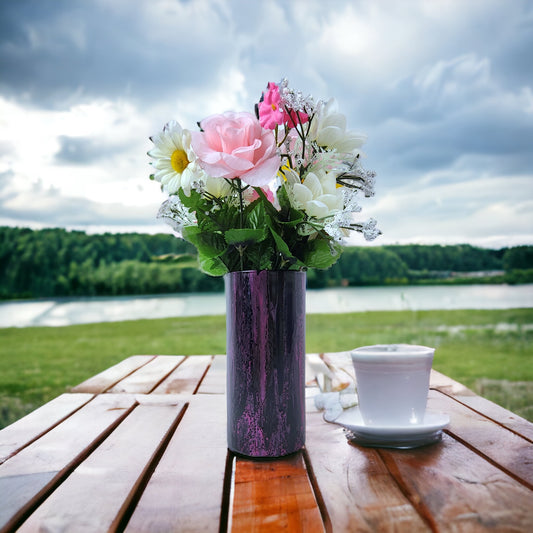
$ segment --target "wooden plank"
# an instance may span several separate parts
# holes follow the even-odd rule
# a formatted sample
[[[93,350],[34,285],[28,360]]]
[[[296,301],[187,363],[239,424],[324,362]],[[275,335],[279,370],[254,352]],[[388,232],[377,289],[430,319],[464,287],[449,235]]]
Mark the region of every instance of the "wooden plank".
[[[18,532],[57,531],[77,533],[92,533],[96,531],[107,531],[118,523],[134,497],[145,474],[150,468],[167,433],[179,417],[184,405],[138,405],[118,427],[49,497],[20,528]]]
[[[437,371],[432,368],[430,379],[430,388],[441,391],[445,394],[452,396],[475,396],[475,393],[460,383]]]
[[[0,431],[0,465],[4,462],[18,451],[45,433],[74,411],[93,398],[93,394],[70,394],[66,393],[56,398],[8,426]]]
[[[198,394],[225,394],[226,388],[226,355],[215,355],[212,363],[198,390]]]
[[[305,466],[301,452],[287,457],[269,461],[253,460],[236,457],[235,464],[233,502],[231,513],[231,531],[236,533],[289,531],[293,533],[300,532],[321,532],[325,531],[321,516]]]
[[[170,394],[179,393],[194,394],[204,375],[212,361],[212,356],[198,356],[189,356],[169,375],[151,392],[154,394]]]
[[[479,412],[495,421],[533,443],[533,424],[527,420],[493,402],[479,396],[458,397],[457,399],[462,403],[474,410]]]
[[[98,394],[104,392],[124,378],[156,357],[153,355],[135,355],[128,358],[92,377],[73,388],[70,392],[81,393],[91,393]]]
[[[152,393],[148,394],[136,394],[134,395],[136,402],[140,405],[158,405],[175,406],[188,403],[193,396],[194,395],[188,394],[155,394]]]
[[[450,425],[447,431],[478,452],[483,454],[496,464],[500,466],[512,475],[526,483],[533,491],[533,447],[529,441],[438,391],[430,391],[428,402],[428,408],[437,411],[444,412],[450,415]]]
[[[338,426],[327,423],[322,419],[322,414],[315,409],[310,399],[307,415],[307,433],[306,448],[312,474],[319,489],[319,501],[323,502],[328,529],[336,533],[356,531],[372,533],[377,531],[382,532],[402,531],[411,532],[428,532],[428,525],[420,516],[399,488],[381,459],[377,450],[355,446],[348,443],[343,429]]]
[[[105,392],[110,393],[149,393],[167,376],[171,373],[184,358],[184,356],[157,356],[146,364],[123,379]]]
[[[486,460],[445,434],[441,443],[413,450],[392,451],[383,449],[378,452],[401,489],[430,523],[433,531],[447,532],[508,531],[525,533],[533,531],[533,492],[510,477]]]
[[[103,395],[97,397],[36,441],[5,462],[0,467],[0,493],[2,497],[0,508],[0,531],[5,525],[9,530],[28,510],[51,490],[100,442],[129,411],[135,401],[132,395]]]
[[[148,483],[125,530],[127,532],[148,532],[179,531],[179,533],[204,531],[209,532],[219,532],[227,452],[225,419],[225,402],[217,395],[196,395],[191,398],[190,403],[178,427],[158,465]]]
[[[468,406],[513,431],[533,442],[533,424],[525,419],[484,398],[477,395],[472,391],[456,381],[436,371],[432,371],[431,387],[453,397],[458,401]]]

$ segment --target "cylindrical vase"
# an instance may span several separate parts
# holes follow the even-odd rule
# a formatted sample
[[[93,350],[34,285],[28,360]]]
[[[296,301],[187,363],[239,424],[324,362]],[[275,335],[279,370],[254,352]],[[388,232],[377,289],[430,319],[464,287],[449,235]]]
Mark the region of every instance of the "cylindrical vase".
[[[305,441],[305,297],[306,273],[297,271],[237,271],[225,274],[227,349],[227,429],[228,447],[232,452],[251,457],[278,457],[290,454],[302,448]]]

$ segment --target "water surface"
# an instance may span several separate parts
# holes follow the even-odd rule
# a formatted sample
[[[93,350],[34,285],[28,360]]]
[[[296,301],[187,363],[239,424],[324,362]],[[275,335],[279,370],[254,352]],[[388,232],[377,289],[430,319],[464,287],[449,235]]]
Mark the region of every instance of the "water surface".
[[[184,293],[180,294],[149,296],[114,297],[12,301],[0,303],[0,327],[57,326],[98,322],[225,314],[225,298],[223,293]],[[401,286],[338,288],[307,291],[307,312],[311,314],[318,313],[340,313],[364,311],[399,310],[476,309],[500,309],[533,307],[533,284],[520,285]]]

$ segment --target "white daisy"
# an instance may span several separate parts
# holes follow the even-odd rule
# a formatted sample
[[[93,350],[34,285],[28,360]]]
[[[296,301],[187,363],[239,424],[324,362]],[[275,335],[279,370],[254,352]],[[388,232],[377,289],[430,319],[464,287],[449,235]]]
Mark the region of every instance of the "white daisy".
[[[195,163],[196,157],[191,147],[191,135],[189,131],[182,128],[178,122],[172,121],[165,125],[162,132],[149,139],[154,143],[154,148],[147,153],[154,160],[150,163],[157,170],[151,177],[162,184],[162,189],[169,194],[176,194],[180,187],[184,189],[186,194],[190,194],[191,184],[202,178],[203,172]]]

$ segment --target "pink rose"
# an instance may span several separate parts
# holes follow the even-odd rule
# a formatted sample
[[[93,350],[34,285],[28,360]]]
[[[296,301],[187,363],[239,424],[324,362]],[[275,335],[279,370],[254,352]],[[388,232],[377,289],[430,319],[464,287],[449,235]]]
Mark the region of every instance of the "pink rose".
[[[193,132],[191,145],[203,170],[210,176],[233,179],[238,177],[247,184],[260,187],[269,183],[277,173],[281,160],[277,152],[277,148],[273,132],[262,128],[260,123],[252,114],[245,112],[227,112],[219,115],[213,115],[201,121],[200,126],[203,132]]]

